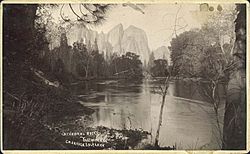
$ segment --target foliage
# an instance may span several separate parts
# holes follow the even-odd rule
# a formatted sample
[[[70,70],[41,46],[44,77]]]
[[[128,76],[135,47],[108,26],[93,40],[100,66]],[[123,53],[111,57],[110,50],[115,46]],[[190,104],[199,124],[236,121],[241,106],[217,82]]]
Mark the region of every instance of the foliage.
[[[235,5],[229,5],[226,9],[226,6],[223,10],[219,11],[212,11],[214,12],[209,15],[207,22],[202,25],[202,28],[205,33],[206,33],[206,37],[210,37],[208,38],[213,39],[214,42],[218,43],[221,48],[222,52],[225,53],[223,45],[227,43],[228,44],[230,45],[230,51],[228,52],[232,52],[234,44],[235,38],[235,25],[234,21],[236,18],[237,12],[235,8]]]
[[[223,143],[221,123],[219,120],[219,108],[222,102],[219,92],[219,87],[222,83],[226,86],[228,83],[230,74],[234,71],[236,67],[238,62],[233,59],[232,52],[234,48],[234,43],[235,37],[234,28],[235,10],[233,9],[230,11],[221,11],[212,13],[209,17],[207,22],[202,25],[201,29],[197,29],[188,31],[181,34],[172,39],[170,48],[171,52],[171,57],[172,63],[176,64],[174,70],[174,74],[183,77],[195,77],[199,79],[197,83],[202,87],[199,91],[204,98],[212,105],[215,115],[216,125],[219,134],[218,138],[220,143]]]
[[[67,38],[64,32],[61,36],[61,41],[60,46],[48,52],[48,56],[44,56],[44,63],[50,61],[49,64],[50,70],[56,75],[58,80],[63,83],[70,81],[67,79],[61,79],[64,78],[71,73],[77,79],[101,78],[116,77],[120,77],[124,78],[131,77],[142,77],[142,64],[139,58],[139,56],[132,52],[128,52],[124,55],[119,56],[114,54],[108,59],[104,59],[104,54],[99,52],[98,46],[96,41],[92,45],[89,41],[88,44],[84,44],[83,41],[78,41],[73,43],[73,48],[67,44]]]
[[[77,65],[77,73],[86,77],[87,72],[92,72],[91,75],[102,76],[104,72],[102,68],[104,60],[103,55],[99,53],[98,48],[91,49],[87,49],[86,45],[76,41],[74,48],[68,46],[66,37],[67,27],[71,26],[73,22],[60,26],[59,23],[54,22],[50,13],[46,7],[55,7],[51,5],[4,4],[3,11],[4,19],[3,34],[4,39],[3,46],[4,80],[3,84],[4,89],[3,93],[4,101],[3,119],[4,135],[4,149],[16,149],[20,150],[25,149],[64,149],[66,147],[56,141],[57,133],[54,128],[48,127],[47,122],[54,116],[65,116],[68,114],[89,114],[93,112],[76,102],[69,91],[67,91],[63,84],[67,79],[67,75],[71,75],[69,63],[76,67]],[[61,38],[60,47],[56,48],[51,52],[49,42],[56,38]],[[106,13],[101,7],[104,5],[100,4],[97,11],[88,11],[100,17]],[[88,65],[88,60],[90,64],[90,68],[86,70],[81,68]],[[74,55],[75,59],[69,58]],[[77,63],[70,63],[75,60]]]
[[[235,47],[233,53],[235,60],[240,60],[233,74],[231,74],[227,89],[227,96],[225,110],[223,133],[223,144],[222,149],[229,150],[246,149],[247,144],[246,143],[246,139],[247,117],[247,113],[246,107],[247,109],[246,80],[246,41],[246,14],[247,4],[237,4],[236,10],[239,12],[235,21],[235,34],[236,32]]]
[[[230,50],[224,50],[225,54],[222,50],[219,43],[215,42],[211,39],[207,37],[207,33],[202,30],[191,31],[185,32],[181,34],[176,38],[172,39],[170,48],[171,52],[171,60],[176,63],[175,73],[178,73],[179,76],[188,77],[202,77],[208,79],[206,80],[213,78],[217,78],[218,73],[220,74],[220,78],[227,77],[227,67],[230,67],[232,60],[232,55],[230,55]],[[229,45],[224,43],[223,48],[225,49],[229,49]],[[224,72],[218,72],[222,70]]]
[[[200,64],[199,60],[201,52],[206,42],[205,41],[200,35],[198,31],[199,30],[191,30],[193,31],[188,31],[180,34],[180,35],[175,38],[173,38],[171,42],[171,46],[168,48],[172,51],[170,57],[171,57],[171,61],[175,64],[175,68],[173,70],[173,74],[178,74],[178,76],[184,76],[191,77],[198,72],[199,72],[199,68],[196,67]]]
[[[154,64],[153,67],[151,67],[150,71],[154,77],[165,77],[169,75],[168,64],[167,60],[163,59],[156,59],[158,60],[154,60]]]
[[[3,94],[4,100],[3,120],[5,133],[4,134],[4,149],[48,149],[63,148],[60,143],[56,143],[54,139],[54,134],[51,130],[47,128],[45,124],[48,117],[52,113],[59,113],[57,112],[52,112],[57,110],[60,105],[62,110],[64,107],[73,109],[77,108],[81,114],[87,112],[87,110],[79,110],[85,107],[76,105],[69,95],[71,95],[69,91],[65,92],[65,90],[61,83],[57,83],[55,77],[58,72],[61,75],[67,72],[63,58],[57,59],[53,62],[52,58],[48,59],[49,64],[54,62],[56,67],[56,73],[52,74],[48,72],[41,72],[47,66],[43,65],[45,61],[41,61],[43,57],[48,57],[49,52],[48,39],[45,35],[47,32],[50,21],[50,15],[46,20],[49,22],[37,22],[40,18],[39,11],[43,10],[41,6],[45,6],[46,5],[26,4],[4,4],[3,9],[3,14],[4,18],[3,35],[4,40],[3,44],[4,82],[3,81],[4,90]],[[55,82],[58,87],[56,88],[46,84],[37,77],[33,69],[37,69],[40,75],[50,84]],[[56,52],[51,54],[51,57],[57,57]],[[53,23],[56,30],[60,28]],[[68,46],[61,46],[64,48],[68,51]],[[52,82],[45,78],[53,78]],[[67,107],[69,103],[71,106]]]
[[[54,139],[57,134],[49,129],[47,126],[48,119],[56,115],[58,116],[62,116],[82,114],[92,113],[92,110],[88,109],[77,103],[71,95],[70,91],[68,91],[61,87],[57,88],[49,85],[45,85],[35,73],[31,73],[29,80],[25,79],[22,77],[19,84],[15,86],[8,84],[8,89],[5,88],[4,95],[4,108],[3,115],[4,130],[8,130],[4,135],[4,149],[45,149],[49,147],[53,149],[61,149],[65,148],[60,143],[55,141]],[[41,74],[45,78],[42,71],[38,74]]]
[[[126,54],[119,57],[115,57],[111,62],[111,71],[113,75],[127,77],[142,77],[142,63],[139,59],[139,55],[135,55],[137,54],[131,52],[127,52]]]

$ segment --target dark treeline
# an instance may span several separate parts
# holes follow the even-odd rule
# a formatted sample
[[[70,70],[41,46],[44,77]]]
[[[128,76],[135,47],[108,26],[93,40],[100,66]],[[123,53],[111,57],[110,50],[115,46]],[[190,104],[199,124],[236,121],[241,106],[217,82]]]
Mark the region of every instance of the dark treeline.
[[[56,47],[52,50],[47,50],[42,59],[44,66],[44,70],[56,76],[57,80],[62,83],[67,83],[78,80],[98,79],[117,78],[121,78],[142,77],[142,63],[137,54],[131,52],[128,52],[120,56],[116,53],[109,53],[105,55],[103,52],[99,51],[98,46],[96,40],[93,45],[89,42],[85,43],[81,40],[73,43],[73,47],[68,45],[67,40],[66,34],[64,32],[61,36],[60,46]]]
[[[45,35],[46,30],[42,27],[36,28],[34,24],[36,19],[40,17],[36,14],[37,8],[43,8],[45,5],[17,4],[4,4],[3,8],[3,87],[3,150],[41,149],[68,149],[59,142],[56,137],[60,136],[59,132],[52,127],[48,127],[48,119],[52,116],[62,116],[84,114],[90,114],[94,111],[85,107],[78,103],[71,95],[70,91],[59,85],[54,74],[52,75],[44,69],[44,64],[41,60],[41,54],[45,51],[49,51],[48,41]],[[51,5],[52,8],[57,6]]]
[[[170,67],[168,63],[167,59],[164,58],[164,57],[160,59],[155,59],[154,54],[153,52],[152,52],[149,57],[148,66],[147,64],[147,69],[151,76],[156,77],[165,77],[169,75],[169,67]]]
[[[36,21],[40,16],[36,12],[46,6],[53,7],[57,7],[57,5],[23,5],[19,4],[15,5],[3,4],[3,87],[3,150],[44,149],[70,149],[62,143],[64,143],[58,130],[49,123],[53,123],[53,119],[59,120],[59,118],[70,116],[71,117],[77,117],[77,115],[88,115],[93,113],[93,110],[84,106],[78,102],[78,98],[74,97],[64,84],[77,79],[96,78],[100,78],[107,77],[112,75],[116,77],[128,77],[131,75],[141,75],[141,63],[138,55],[130,53],[120,56],[113,55],[111,60],[105,60],[104,54],[99,51],[97,46],[93,45],[89,46],[80,42],[75,42],[72,48],[68,45],[66,35],[62,34],[61,41],[61,45],[51,51],[49,48],[49,42],[46,36],[46,25],[43,26],[39,25],[35,26]],[[129,70],[128,73],[114,74]]]
[[[220,39],[215,36],[208,35],[211,33],[211,29],[207,29],[207,27],[203,27],[202,29],[198,30],[193,30],[182,33],[175,38],[171,42],[171,46],[168,48],[172,51],[171,56],[172,63],[175,63],[175,69],[173,70],[173,74],[182,77],[198,77],[202,78],[206,80],[212,80],[216,78],[227,78],[230,70],[229,68],[232,62],[233,58],[231,51],[233,47],[233,43],[229,44],[230,43],[220,44]]]

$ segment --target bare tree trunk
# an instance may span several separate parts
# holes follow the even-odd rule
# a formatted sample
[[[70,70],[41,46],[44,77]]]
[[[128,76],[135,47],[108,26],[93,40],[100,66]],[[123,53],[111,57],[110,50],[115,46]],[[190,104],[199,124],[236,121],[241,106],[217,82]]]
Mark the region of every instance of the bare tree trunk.
[[[168,76],[164,84],[165,86],[164,91],[161,87],[160,89],[162,90],[162,99],[161,106],[160,110],[159,119],[157,130],[155,140],[155,146],[158,147],[159,147],[159,138],[160,130],[162,123],[163,112],[164,110],[165,100],[167,93],[167,92],[169,85],[170,76]]]
[[[166,94],[164,94],[162,98],[161,109],[160,107],[159,121],[156,134],[155,141],[155,146],[158,147],[159,145],[159,136],[160,130],[162,123],[163,112],[164,110],[165,100]]]
[[[88,66],[84,67],[85,73],[85,78],[89,77],[88,76],[88,68],[87,67]]]
[[[220,148],[222,148],[223,139],[223,135],[220,124],[219,118],[218,107],[216,106],[214,106],[215,117],[216,119],[215,118],[216,122],[216,126],[218,130],[219,135],[219,139],[218,143]]]
[[[115,70],[117,74],[117,70],[116,61],[115,63]]]
[[[89,58],[91,57],[88,57],[87,66],[84,67],[85,71],[85,78],[88,78],[89,65]]]
[[[215,115],[217,128],[219,133],[219,138],[221,142],[223,142],[222,131],[220,125],[218,110],[219,108],[220,102],[219,98],[215,98],[218,97],[219,97],[218,91],[215,90],[217,90],[219,82],[217,81],[213,81],[212,86],[213,84],[212,93],[213,104]],[[217,93],[217,94],[216,96],[216,91]],[[220,146],[221,148],[221,145]]]

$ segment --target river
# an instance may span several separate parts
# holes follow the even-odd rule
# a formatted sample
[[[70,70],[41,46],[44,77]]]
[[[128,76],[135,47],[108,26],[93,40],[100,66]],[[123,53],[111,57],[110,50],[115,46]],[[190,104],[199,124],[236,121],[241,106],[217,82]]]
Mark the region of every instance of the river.
[[[158,93],[162,82],[154,81],[149,79],[145,79],[141,81],[91,81],[75,85],[71,87],[71,91],[80,99],[82,104],[95,110],[90,119],[92,122],[88,125],[92,127],[99,126],[104,126],[117,129],[141,129],[152,133],[151,141],[153,142],[158,123],[161,102],[162,96]],[[172,81],[169,86],[165,104],[159,142],[160,146],[169,146],[176,145],[178,149],[220,149],[221,144],[214,112],[213,107],[201,93],[202,86],[190,81],[182,81]],[[221,124],[221,131],[222,129],[224,111],[224,94],[222,86],[219,89],[221,98],[221,102],[219,109],[219,120]]]

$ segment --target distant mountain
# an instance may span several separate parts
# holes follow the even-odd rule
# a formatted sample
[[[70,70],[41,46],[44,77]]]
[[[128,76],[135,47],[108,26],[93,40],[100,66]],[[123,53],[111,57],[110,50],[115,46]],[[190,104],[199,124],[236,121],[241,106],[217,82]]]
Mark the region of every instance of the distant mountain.
[[[67,34],[68,42],[68,44],[72,46],[74,42],[81,41],[82,41],[86,44],[88,44],[93,45],[96,39],[98,47],[98,49],[101,51],[99,52],[104,52],[105,54],[112,51],[112,45],[110,45],[107,41],[107,34],[103,33],[104,32],[99,33],[96,31],[92,30],[80,25],[75,25],[77,26],[73,26]]]
[[[170,61],[170,54],[169,50],[166,46],[162,46],[158,48],[157,49],[152,51],[154,54],[155,59],[167,59],[169,63]]]
[[[113,49],[112,53],[113,52],[118,52],[118,53],[122,50],[121,45],[121,43],[124,32],[122,24],[120,24],[116,26],[110,30],[107,34],[107,42],[108,42],[112,45]]]
[[[93,31],[81,25],[76,25],[72,27],[71,28],[67,34],[68,44],[72,46],[74,42],[81,41],[82,41],[86,44],[90,42],[91,43],[93,43],[97,37],[98,35],[99,34],[95,31]]]
[[[71,28],[67,34],[68,44],[72,46],[74,42],[81,41],[85,43],[85,44],[89,44],[93,45],[95,40],[97,40],[97,43],[99,51],[104,53],[106,55],[110,55],[110,53],[114,53],[115,52],[119,54],[123,54],[127,52],[131,52],[135,53],[139,55],[143,63],[144,61],[148,62],[150,50],[148,46],[148,39],[146,34],[145,31],[139,28],[134,26],[130,26],[124,30],[123,26],[122,24],[118,24],[107,33],[102,33],[104,32],[99,33],[96,31],[94,31],[85,27],[81,25],[76,25]],[[59,40],[54,39],[52,43],[51,42],[52,49],[59,46]]]
[[[144,30],[141,29],[131,25],[124,31],[124,36],[123,34],[121,45],[122,49],[122,53],[127,52],[132,52],[137,54],[140,55],[141,59],[144,63],[144,60],[148,61],[149,57],[149,53],[150,51],[148,45],[148,41],[147,36]]]

